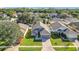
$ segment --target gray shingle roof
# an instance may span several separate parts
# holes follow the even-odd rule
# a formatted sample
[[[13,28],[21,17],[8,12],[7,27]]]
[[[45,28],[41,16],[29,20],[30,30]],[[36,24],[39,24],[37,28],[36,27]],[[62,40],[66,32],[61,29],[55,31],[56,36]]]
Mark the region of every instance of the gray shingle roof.
[[[65,27],[58,22],[55,22],[51,24],[50,27],[51,28],[54,30],[56,30],[60,28],[61,29],[65,29]]]
[[[32,26],[32,29],[40,28],[40,27],[44,28],[44,30],[48,31],[50,34],[50,30],[49,27],[41,22],[37,22],[36,24]]]
[[[66,22],[79,22],[79,20],[76,18],[67,18],[63,20]]]
[[[68,29],[64,32],[67,36],[73,37],[77,37],[78,34],[79,36],[79,33],[75,32],[76,31],[72,31]]]

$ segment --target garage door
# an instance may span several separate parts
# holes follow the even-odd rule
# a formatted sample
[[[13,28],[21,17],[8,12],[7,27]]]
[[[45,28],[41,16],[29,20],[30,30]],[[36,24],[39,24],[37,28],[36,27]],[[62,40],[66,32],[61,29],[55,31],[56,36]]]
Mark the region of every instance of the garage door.
[[[42,35],[42,39],[49,39],[51,37],[48,35]]]
[[[43,43],[44,42],[49,39],[50,39],[50,36],[48,35],[43,35],[42,38]]]

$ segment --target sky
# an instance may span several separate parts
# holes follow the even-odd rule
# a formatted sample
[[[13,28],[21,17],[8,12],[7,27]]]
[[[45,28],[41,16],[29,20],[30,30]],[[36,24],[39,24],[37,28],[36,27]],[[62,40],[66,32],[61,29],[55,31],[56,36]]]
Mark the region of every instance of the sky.
[[[3,7],[79,7],[79,0],[0,0],[0,5],[1,9]]]

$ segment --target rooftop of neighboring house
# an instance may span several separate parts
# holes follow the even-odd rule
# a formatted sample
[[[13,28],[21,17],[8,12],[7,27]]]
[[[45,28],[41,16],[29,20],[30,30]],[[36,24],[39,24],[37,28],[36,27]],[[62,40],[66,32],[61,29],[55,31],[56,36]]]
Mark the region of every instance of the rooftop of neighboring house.
[[[79,36],[79,33],[76,32],[68,29],[64,32],[67,36],[72,37],[77,37],[78,34]]]
[[[0,16],[7,17],[7,14],[0,14]]]
[[[79,22],[73,22],[69,24],[71,26],[79,30]]]
[[[53,18],[60,18],[61,15],[57,13],[52,13],[47,16],[49,16]]]
[[[70,23],[68,24],[75,22],[79,22],[79,20],[76,18],[67,18],[63,20],[65,21],[63,22]]]
[[[61,21],[62,19],[54,17],[52,20],[53,21]]]
[[[55,22],[50,24],[50,28],[53,28],[51,29],[56,30],[60,28],[61,29],[66,29],[66,27],[65,27],[61,24],[59,22]]]

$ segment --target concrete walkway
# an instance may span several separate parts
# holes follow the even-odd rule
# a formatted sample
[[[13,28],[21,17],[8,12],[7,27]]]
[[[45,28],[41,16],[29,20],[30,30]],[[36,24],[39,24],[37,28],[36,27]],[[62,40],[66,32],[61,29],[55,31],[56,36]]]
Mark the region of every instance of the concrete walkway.
[[[78,51],[79,49],[79,42],[76,38],[75,42],[74,42],[77,47]]]
[[[49,39],[44,42],[42,42],[42,51],[55,51],[51,44],[50,39]]]

